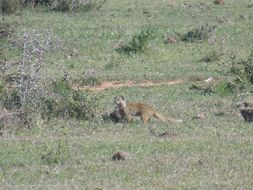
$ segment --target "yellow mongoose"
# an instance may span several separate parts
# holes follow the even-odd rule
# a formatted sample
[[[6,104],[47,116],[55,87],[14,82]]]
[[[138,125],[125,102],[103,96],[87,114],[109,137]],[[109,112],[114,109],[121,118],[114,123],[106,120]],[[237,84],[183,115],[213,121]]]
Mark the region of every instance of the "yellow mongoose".
[[[123,119],[125,119],[129,122],[133,121],[132,120],[132,116],[137,116],[141,117],[142,121],[145,123],[149,121],[151,117],[154,117],[162,121],[163,122],[169,121],[174,122],[183,122],[180,120],[176,120],[164,117],[164,116],[157,112],[151,107],[142,103],[126,103],[124,96],[116,96],[114,100],[117,106],[117,108],[119,111],[119,113]]]

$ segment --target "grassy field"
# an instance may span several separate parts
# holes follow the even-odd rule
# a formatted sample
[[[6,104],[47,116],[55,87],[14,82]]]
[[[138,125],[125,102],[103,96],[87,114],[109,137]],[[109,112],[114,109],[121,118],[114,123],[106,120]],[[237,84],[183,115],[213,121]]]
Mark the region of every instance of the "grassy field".
[[[94,93],[99,97],[99,114],[114,108],[112,97],[123,94],[130,102],[143,102],[151,105],[165,115],[173,118],[182,119],[184,123],[162,123],[154,119],[149,124],[144,124],[138,119],[131,123],[115,123],[108,121],[104,121],[99,117],[90,121],[64,120],[54,119],[49,122],[38,122],[38,126],[30,129],[5,129],[0,139],[0,189],[140,189],[253,189],[253,125],[244,121],[234,104],[241,99],[235,94],[205,93],[190,89],[193,77],[209,78],[214,77],[226,80],[231,77],[228,73],[231,66],[230,56],[234,54],[241,58],[247,57],[253,48],[253,0],[226,0],[223,6],[214,5],[211,0],[201,4],[199,0],[156,0],[108,0],[101,9],[87,12],[67,13],[49,12],[43,7],[24,9],[20,14],[4,16],[4,20],[15,27],[15,35],[20,39],[25,32],[35,30],[41,33],[50,31],[53,37],[61,39],[62,48],[46,54],[47,64],[42,68],[44,76],[49,78],[62,77],[67,70],[71,79],[77,79],[87,70],[95,70],[100,81],[131,80],[138,82],[146,80],[161,81],[177,79],[183,79],[185,83],[169,86],[165,85],[146,88],[137,87],[113,89]],[[200,27],[202,23],[218,26],[215,30],[214,43],[202,42],[185,42],[178,40],[173,44],[164,44],[165,37],[186,33],[192,29]],[[152,30],[146,51],[128,56],[114,50],[118,43],[129,41],[133,35],[147,29]],[[112,161],[112,155],[118,151],[125,151],[132,155],[132,159],[124,161]],[[207,63],[200,60],[214,51],[224,54],[219,60]],[[10,47],[7,56],[15,61],[21,56]],[[197,120],[191,118],[202,112],[206,112],[206,118]],[[167,130],[173,135],[169,137],[158,136]],[[9,47],[3,41],[2,48]]]

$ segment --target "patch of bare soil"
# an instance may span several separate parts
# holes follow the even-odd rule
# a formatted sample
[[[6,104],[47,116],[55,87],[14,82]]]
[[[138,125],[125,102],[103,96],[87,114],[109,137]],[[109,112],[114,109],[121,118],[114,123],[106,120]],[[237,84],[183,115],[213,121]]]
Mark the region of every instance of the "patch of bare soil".
[[[111,89],[115,89],[125,87],[146,87],[155,86],[166,85],[170,85],[179,84],[185,82],[181,79],[177,79],[177,80],[170,81],[166,81],[156,82],[147,80],[139,83],[130,80],[124,81],[105,81],[98,85],[94,86],[83,86],[76,84],[72,84],[72,88],[77,90],[82,90],[97,91],[101,91]]]

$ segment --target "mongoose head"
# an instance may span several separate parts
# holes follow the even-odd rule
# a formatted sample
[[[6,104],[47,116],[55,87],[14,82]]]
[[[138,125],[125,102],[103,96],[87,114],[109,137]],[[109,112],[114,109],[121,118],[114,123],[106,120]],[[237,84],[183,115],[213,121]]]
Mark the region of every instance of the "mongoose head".
[[[126,102],[124,96],[116,96],[114,99],[115,104],[118,106],[120,107],[118,108],[125,108],[126,106]]]

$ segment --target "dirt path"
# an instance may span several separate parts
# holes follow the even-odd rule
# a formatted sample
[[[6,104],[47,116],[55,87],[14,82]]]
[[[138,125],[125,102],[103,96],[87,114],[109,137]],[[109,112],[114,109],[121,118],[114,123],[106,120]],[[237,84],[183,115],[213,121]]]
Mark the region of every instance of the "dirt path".
[[[138,83],[130,80],[124,81],[105,81],[98,85],[94,86],[81,86],[77,84],[74,84],[72,85],[73,89],[85,90],[94,91],[101,91],[111,89],[115,89],[123,87],[146,87],[155,86],[166,85],[170,85],[179,84],[185,82],[181,79],[176,79],[178,80],[169,81],[165,81],[157,82],[146,80],[142,82]]]

